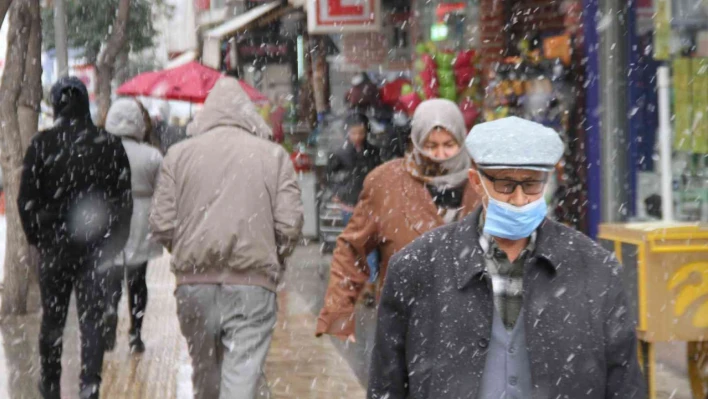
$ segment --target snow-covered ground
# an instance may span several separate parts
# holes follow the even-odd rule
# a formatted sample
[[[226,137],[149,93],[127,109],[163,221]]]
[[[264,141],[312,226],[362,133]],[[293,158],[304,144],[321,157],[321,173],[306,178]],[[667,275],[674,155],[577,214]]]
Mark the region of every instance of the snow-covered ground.
[[[176,380],[177,387],[176,390],[176,399],[189,399],[194,397],[191,377],[193,368],[192,368],[190,356],[186,348],[183,348],[180,354],[180,366],[178,370],[178,376]]]

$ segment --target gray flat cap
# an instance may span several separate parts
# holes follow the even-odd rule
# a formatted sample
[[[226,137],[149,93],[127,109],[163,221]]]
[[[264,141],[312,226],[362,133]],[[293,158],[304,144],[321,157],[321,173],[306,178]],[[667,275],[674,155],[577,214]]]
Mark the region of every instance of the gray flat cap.
[[[538,123],[513,116],[489,122],[482,123],[474,126],[467,137],[465,143],[467,149],[472,159],[481,169],[498,169],[515,168],[544,171],[551,171],[560,159],[564,151],[564,145],[557,132]]]

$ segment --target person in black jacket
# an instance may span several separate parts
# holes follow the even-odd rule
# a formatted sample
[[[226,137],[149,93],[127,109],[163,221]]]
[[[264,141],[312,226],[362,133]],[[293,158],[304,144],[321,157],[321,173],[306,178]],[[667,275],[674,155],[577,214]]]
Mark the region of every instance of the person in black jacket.
[[[186,132],[186,128],[176,126],[168,124],[169,112],[169,107],[167,103],[163,103],[156,108],[153,108],[149,111],[150,115],[150,120],[152,127],[150,135],[147,139],[149,143],[159,149],[162,154],[165,155],[171,146],[187,138]]]
[[[120,140],[97,128],[91,121],[87,89],[75,76],[58,81],[51,90],[51,101],[54,109],[55,123],[52,128],[38,133],[33,139],[25,155],[18,202],[20,217],[28,242],[39,250],[40,260],[39,280],[43,312],[39,341],[41,364],[40,390],[44,398],[60,398],[62,338],[71,292],[75,289],[80,323],[82,366],[80,380],[80,398],[99,398],[104,349],[103,330],[104,293],[102,264],[114,258],[124,246],[128,236],[132,209],[131,176],[128,158]]]
[[[482,198],[483,207],[463,219],[427,233],[393,256],[388,268],[379,307],[376,337],[372,354],[368,399],[468,398],[481,399],[520,398],[647,399],[647,388],[637,357],[637,309],[627,297],[632,293],[624,285],[625,274],[614,256],[583,234],[548,219],[544,194],[549,176],[563,155],[564,145],[556,131],[515,116],[475,125],[465,141],[473,163],[468,175],[468,182]]]
[[[345,124],[347,131],[347,138],[342,147],[331,156],[327,169],[327,178],[334,192],[336,200],[342,204],[344,209],[349,210],[357,204],[359,196],[363,188],[364,181],[369,172],[381,164],[380,151],[367,140],[370,127],[368,118],[364,114],[354,113],[347,117]]]
[[[327,178],[334,192],[334,200],[341,207],[344,224],[347,225],[352,216],[362,190],[366,176],[373,170],[382,163],[379,149],[369,143],[367,139],[370,129],[369,119],[363,113],[351,113],[344,122],[347,130],[347,139],[339,150],[332,155],[327,168]],[[378,273],[379,257],[378,251],[374,251],[367,257],[371,271],[370,283],[364,292],[364,297],[368,306],[373,304],[376,277]]]

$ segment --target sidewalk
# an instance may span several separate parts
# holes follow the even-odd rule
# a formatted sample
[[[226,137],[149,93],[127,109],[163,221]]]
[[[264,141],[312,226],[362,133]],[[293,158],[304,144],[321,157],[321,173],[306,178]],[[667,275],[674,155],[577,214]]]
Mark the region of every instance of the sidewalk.
[[[150,264],[148,273],[149,301],[144,324],[144,338],[147,349],[142,356],[130,355],[127,339],[128,321],[125,301],[121,302],[119,331],[116,350],[105,357],[101,397],[110,399],[165,398],[187,399],[192,397],[191,367],[184,340],[180,332],[176,314],[176,303],[173,296],[174,278],[169,269],[169,258],[166,256]],[[364,399],[365,393],[347,362],[343,359],[329,339],[314,339],[315,317],[298,294],[292,293],[286,288],[279,295],[279,317],[266,367],[269,384],[274,398],[341,398]],[[37,342],[39,326],[39,314],[5,320],[0,329],[0,398],[37,398],[38,365]],[[73,310],[68,317],[64,343],[62,397],[74,399],[78,396],[79,349],[77,313]]]

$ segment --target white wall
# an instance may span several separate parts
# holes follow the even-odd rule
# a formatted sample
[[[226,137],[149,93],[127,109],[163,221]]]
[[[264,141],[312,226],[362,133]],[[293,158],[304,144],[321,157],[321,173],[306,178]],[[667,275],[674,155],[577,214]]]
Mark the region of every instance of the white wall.
[[[2,25],[2,29],[0,31],[0,78],[4,70],[6,53],[7,49],[7,40],[9,20],[9,12],[5,21]]]
[[[174,7],[172,19],[165,22],[166,29],[162,33],[163,39],[167,52],[182,52],[196,49],[197,45],[195,17],[193,5],[193,0],[168,0]]]

